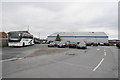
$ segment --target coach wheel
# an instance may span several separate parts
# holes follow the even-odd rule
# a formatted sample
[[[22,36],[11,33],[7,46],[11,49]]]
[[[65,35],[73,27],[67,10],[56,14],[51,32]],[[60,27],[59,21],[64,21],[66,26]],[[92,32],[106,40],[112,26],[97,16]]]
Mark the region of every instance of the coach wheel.
[[[25,45],[25,43],[23,43],[23,48]]]

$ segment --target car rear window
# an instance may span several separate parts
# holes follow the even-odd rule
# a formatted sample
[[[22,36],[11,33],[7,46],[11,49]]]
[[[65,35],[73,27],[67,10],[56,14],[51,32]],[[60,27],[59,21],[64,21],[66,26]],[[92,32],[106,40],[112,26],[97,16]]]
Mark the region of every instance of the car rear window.
[[[77,44],[74,42],[70,42],[70,44]]]

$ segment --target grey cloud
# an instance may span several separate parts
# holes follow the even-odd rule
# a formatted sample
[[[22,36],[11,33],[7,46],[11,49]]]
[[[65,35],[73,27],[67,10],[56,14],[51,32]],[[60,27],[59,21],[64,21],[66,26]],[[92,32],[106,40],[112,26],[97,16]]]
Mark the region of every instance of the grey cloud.
[[[120,0],[2,0],[2,2],[118,2]]]
[[[38,33],[41,33],[41,37],[44,38],[48,35],[55,32],[72,31],[78,31],[76,32],[83,31],[104,31],[110,35],[112,39],[113,38],[117,38],[117,28],[118,30],[117,21],[117,3],[113,2],[99,2],[101,3],[95,2],[94,3],[88,2],[81,3],[79,2],[41,2],[37,3],[33,2],[34,3],[27,2],[29,3],[3,3],[3,27],[6,31],[17,30],[26,30],[28,25],[30,26],[30,32],[36,36],[38,36]]]

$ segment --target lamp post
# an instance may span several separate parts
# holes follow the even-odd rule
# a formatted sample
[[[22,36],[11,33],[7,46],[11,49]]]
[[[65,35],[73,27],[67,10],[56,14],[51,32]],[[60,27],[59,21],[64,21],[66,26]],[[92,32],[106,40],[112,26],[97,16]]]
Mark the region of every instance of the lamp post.
[[[40,32],[39,34],[39,40],[40,38]]]
[[[29,33],[29,26],[28,24],[27,30]]]

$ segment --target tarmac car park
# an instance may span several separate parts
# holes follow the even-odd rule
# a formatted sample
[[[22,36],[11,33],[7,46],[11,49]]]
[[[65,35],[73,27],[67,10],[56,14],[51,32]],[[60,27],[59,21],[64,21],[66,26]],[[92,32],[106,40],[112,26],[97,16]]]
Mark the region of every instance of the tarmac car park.
[[[51,47],[53,48],[48,47],[48,44],[36,44],[33,46],[24,47],[18,48],[3,48],[2,63],[3,61],[3,77],[6,78],[34,78],[69,78],[93,78],[118,78],[118,60],[118,48],[115,46],[95,46],[97,47],[91,46],[87,46],[87,49],[80,49],[65,47],[67,48],[63,48]]]

